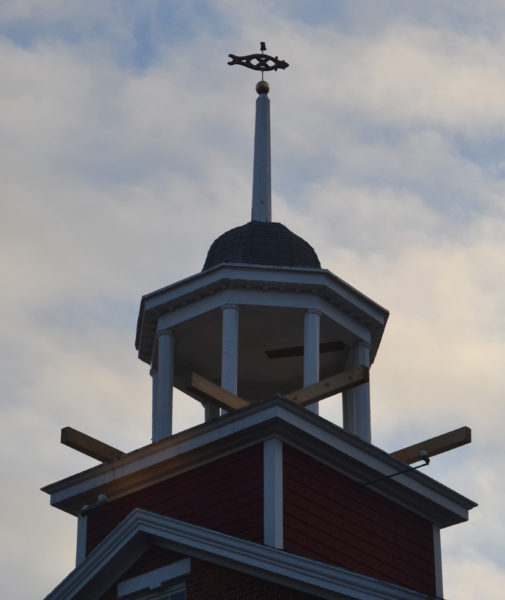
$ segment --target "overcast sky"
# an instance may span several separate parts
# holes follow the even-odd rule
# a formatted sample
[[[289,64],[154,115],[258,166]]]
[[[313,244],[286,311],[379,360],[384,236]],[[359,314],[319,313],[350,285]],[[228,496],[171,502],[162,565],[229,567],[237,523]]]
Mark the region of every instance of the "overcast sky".
[[[150,379],[147,365],[137,359],[134,342],[140,296],[201,270],[210,243],[226,230],[249,221],[256,72],[226,65],[228,53],[252,54],[264,40],[270,53],[291,63],[287,71],[270,74],[273,170],[273,216],[315,246],[322,265],[389,310],[391,314],[371,375],[373,442],[388,452],[466,424],[473,429],[473,443],[434,458],[425,472],[479,503],[468,522],[443,531],[444,586],[446,598],[502,600],[505,587],[505,485],[503,475],[505,316],[505,7],[503,0],[392,0],[230,1],[0,0],[1,310],[1,437],[2,441],[1,596],[10,600],[42,598],[74,567],[76,519],[52,507],[40,487],[97,463],[58,443],[60,429],[68,424],[127,452],[150,442]],[[179,430],[202,420],[202,409],[188,398],[176,404],[176,426]],[[341,423],[339,401],[325,401],[321,415]]]

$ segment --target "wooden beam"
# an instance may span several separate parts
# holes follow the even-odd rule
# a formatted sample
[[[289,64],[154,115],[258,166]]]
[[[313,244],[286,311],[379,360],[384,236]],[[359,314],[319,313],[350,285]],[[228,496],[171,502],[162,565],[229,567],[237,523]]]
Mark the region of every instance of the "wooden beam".
[[[236,395],[224,389],[203,377],[195,373],[192,373],[191,378],[191,388],[196,391],[205,398],[210,400],[226,410],[234,410],[251,405],[248,401],[243,399]]]
[[[367,366],[362,365],[339,373],[296,391],[285,395],[296,403],[301,406],[306,406],[312,403],[342,392],[346,390],[369,381],[369,370]]]
[[[460,428],[415,444],[394,452],[391,455],[409,464],[419,461],[419,452],[422,450],[426,451],[429,457],[448,451],[471,442],[471,429],[465,426]]]
[[[61,443],[102,462],[109,462],[122,457],[125,453],[96,439],[70,427],[65,427],[61,429]]]

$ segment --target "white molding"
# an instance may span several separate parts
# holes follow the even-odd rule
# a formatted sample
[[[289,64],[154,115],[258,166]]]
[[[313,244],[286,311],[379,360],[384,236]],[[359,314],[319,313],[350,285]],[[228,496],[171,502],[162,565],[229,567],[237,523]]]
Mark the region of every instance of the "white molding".
[[[441,540],[440,529],[437,525],[433,525],[433,534],[434,552],[435,574],[436,590],[437,598],[443,598],[443,582],[442,563]]]
[[[87,514],[83,515],[79,515],[77,519],[77,530],[76,553],[76,567],[83,562],[86,556],[87,532]]]
[[[249,429],[254,432],[242,446],[239,440],[234,441],[233,452],[264,440],[260,426],[277,422],[281,429],[286,423],[300,434],[283,440],[320,460],[324,460],[322,453],[327,447],[332,453],[332,460],[326,464],[349,477],[370,479],[398,472],[405,465],[385,452],[344,431],[339,427],[280,397],[276,397],[229,414],[216,421],[205,424],[126,455],[122,458],[43,488],[47,492],[51,494],[51,503],[65,510],[65,504],[75,504],[78,499],[82,501],[79,506],[87,502],[87,496],[96,497],[96,492],[105,493],[112,499],[140,488],[153,483],[152,474],[143,482],[138,476],[140,472],[150,473],[157,468],[162,470],[161,478],[167,478],[164,463],[183,456],[191,451],[204,450],[207,446],[217,445],[213,455],[205,454],[204,463],[219,458],[219,444],[225,446],[224,455],[232,451],[226,441],[229,436],[241,435],[244,440]],[[373,490],[443,527],[467,520],[468,510],[477,505],[471,501],[420,472],[410,471],[373,486]],[[137,489],[131,481],[124,489],[123,478],[134,475],[138,483]],[[201,463],[196,460],[191,463],[191,469]],[[310,441],[300,446],[302,438]],[[336,452],[339,458],[335,462]]]
[[[280,440],[275,438],[266,440],[263,445],[264,498],[263,496],[264,510],[264,543],[272,547],[280,549],[284,548],[283,539],[283,445]]]
[[[118,598],[122,598],[129,595],[145,590],[155,590],[161,587],[168,582],[180,577],[191,574],[191,562],[190,558],[186,558],[167,565],[118,583],[117,592]]]
[[[275,583],[329,600],[344,598],[351,600],[427,600],[427,596],[406,588],[341,568],[228,535],[147,511],[136,509],[93,550],[82,564],[73,571],[47,596],[45,600],[97,600],[148,547],[156,545]]]
[[[221,309],[225,304],[246,305],[268,307],[305,309],[320,312],[341,326],[352,335],[371,344],[371,334],[369,328],[327,300],[308,292],[291,292],[275,290],[238,289],[234,288],[215,292],[210,296],[194,300],[184,306],[175,309],[160,316],[157,322],[160,329],[171,329],[182,323],[214,310]]]

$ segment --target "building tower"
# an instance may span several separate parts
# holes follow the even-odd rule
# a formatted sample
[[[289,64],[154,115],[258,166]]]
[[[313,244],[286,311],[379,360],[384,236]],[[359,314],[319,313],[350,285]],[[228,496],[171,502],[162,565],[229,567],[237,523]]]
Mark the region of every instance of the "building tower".
[[[408,465],[417,461],[429,462],[429,456],[469,441],[467,427],[391,455],[371,444],[369,375],[389,312],[321,266],[313,247],[282,224],[271,221],[270,102],[263,72],[287,68],[287,63],[268,55],[262,42],[261,53],[241,57],[230,54],[231,62],[262,72],[257,88],[251,221],[224,233],[212,243],[201,272],[142,297],[135,342],[140,359],[149,365],[152,381],[152,444],[126,454],[70,428],[62,429],[62,442],[101,460],[98,466],[42,488],[51,496],[51,504],[78,517],[77,567],[46,597],[50,600],[130,600],[277,599],[415,600],[442,598],[440,529],[466,520],[474,503]],[[172,400],[174,387],[205,406],[205,423],[180,433],[172,434]],[[343,429],[318,416],[317,401],[342,392]]]

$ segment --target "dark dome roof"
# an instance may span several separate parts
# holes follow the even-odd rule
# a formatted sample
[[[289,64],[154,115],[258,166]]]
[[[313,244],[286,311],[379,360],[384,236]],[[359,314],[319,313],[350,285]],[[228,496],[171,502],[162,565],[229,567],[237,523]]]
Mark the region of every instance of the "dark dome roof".
[[[222,263],[241,263],[265,265],[320,268],[320,262],[313,248],[305,241],[280,223],[252,221],[246,224],[228,231],[216,239],[209,249],[203,271]]]

